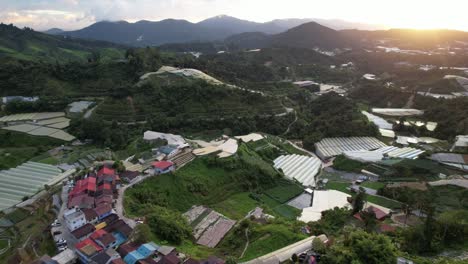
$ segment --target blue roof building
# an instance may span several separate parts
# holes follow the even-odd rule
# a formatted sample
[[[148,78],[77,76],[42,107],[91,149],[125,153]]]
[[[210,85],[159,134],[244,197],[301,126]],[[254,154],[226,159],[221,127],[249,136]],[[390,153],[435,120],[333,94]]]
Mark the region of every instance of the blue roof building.
[[[172,157],[178,153],[179,151],[179,150],[176,146],[170,145],[166,145],[168,146],[163,146],[158,149],[158,152],[164,154],[168,157]]]
[[[140,246],[138,249],[131,252],[126,256],[125,256],[124,260],[126,264],[134,264],[139,260],[144,259],[149,257],[156,252],[159,247],[159,246],[152,242],[150,242]]]

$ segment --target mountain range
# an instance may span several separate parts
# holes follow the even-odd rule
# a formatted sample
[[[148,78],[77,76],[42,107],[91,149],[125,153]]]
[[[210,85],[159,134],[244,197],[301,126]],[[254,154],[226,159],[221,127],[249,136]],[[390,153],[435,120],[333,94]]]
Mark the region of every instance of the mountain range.
[[[340,20],[308,19],[279,19],[263,23],[254,22],[240,19],[225,15],[221,15],[207,19],[197,23],[193,23],[183,20],[168,19],[160,21],[151,21],[143,20],[133,23],[122,21],[113,22],[107,21],[103,21],[95,23],[83,29],[72,31],[63,31],[59,29],[52,29],[45,32],[49,34],[58,34],[77,38],[101,40],[113,42],[133,46],[152,46],[170,43],[199,42],[222,40],[233,35],[249,32],[260,32],[266,34],[278,34],[300,25],[314,21],[336,30],[360,28],[371,29],[383,28],[382,27],[356,23],[351,23]]]

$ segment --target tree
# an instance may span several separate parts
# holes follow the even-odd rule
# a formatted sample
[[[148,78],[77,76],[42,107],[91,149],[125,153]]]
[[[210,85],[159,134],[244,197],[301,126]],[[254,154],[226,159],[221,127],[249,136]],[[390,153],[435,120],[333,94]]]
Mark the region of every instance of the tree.
[[[133,231],[133,241],[140,244],[146,243],[150,241],[151,230],[149,226],[146,224],[138,224]]]
[[[373,210],[367,209],[369,210],[364,210],[360,212],[360,216],[364,224],[365,228],[367,231],[371,231],[376,227],[377,223],[376,216]]]
[[[152,231],[162,239],[172,242],[176,244],[180,244],[184,239],[191,236],[191,230],[190,226],[185,218],[180,215],[180,213],[171,210],[163,207],[157,206],[152,206],[148,211],[149,214],[147,218],[148,224]]]
[[[312,242],[312,250],[316,252],[317,253],[321,254],[325,254],[327,249],[325,244],[324,244],[320,238],[316,237]]]
[[[230,256],[230,257],[227,258],[225,264],[237,264],[237,262],[235,258]]]
[[[299,259],[296,253],[295,253],[291,256],[291,261],[292,259],[293,263],[297,263]]]
[[[118,161],[115,161],[113,165],[111,166],[115,169],[120,173],[125,171],[125,167],[122,161],[120,160],[116,160]]]
[[[348,220],[350,215],[351,211],[345,208],[334,207],[335,208],[322,212],[322,216],[320,220],[313,222],[309,222],[308,225],[313,233],[318,234],[325,234],[329,236],[337,234],[341,230]]]
[[[396,263],[396,258],[397,250],[388,237],[384,235],[372,233],[368,233],[361,230],[357,230],[345,235],[343,239],[333,245],[322,258],[323,263],[328,264],[344,264],[355,263],[378,264],[392,264]]]
[[[360,212],[363,208],[366,201],[367,194],[366,193],[364,188],[360,187],[358,192],[354,198],[353,197],[352,206],[353,207],[352,214],[354,214]]]

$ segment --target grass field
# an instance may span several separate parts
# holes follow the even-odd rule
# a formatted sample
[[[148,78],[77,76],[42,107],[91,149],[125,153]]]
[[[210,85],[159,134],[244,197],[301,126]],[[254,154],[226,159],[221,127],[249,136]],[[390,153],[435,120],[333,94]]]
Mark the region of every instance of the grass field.
[[[342,182],[330,181],[326,184],[325,188],[328,189],[336,190],[349,194],[351,194],[351,191],[347,189],[350,185],[350,183],[346,182]]]
[[[381,182],[366,181],[361,184],[361,186],[366,187],[368,188],[377,190],[381,188],[385,187],[385,184]]]
[[[249,237],[250,243],[248,248],[244,256],[240,261],[247,261],[266,254],[306,238],[306,236],[295,232],[292,226],[285,225],[281,224],[277,224],[273,223],[268,225],[260,226],[262,225],[255,226],[255,227]]]
[[[35,137],[22,133],[0,130],[0,169],[7,169],[15,167],[39,155],[47,155],[46,151],[50,149],[62,145],[61,141],[43,137]]]
[[[359,173],[364,167],[365,169],[366,164],[362,163],[361,162],[349,159],[342,155],[338,156],[337,156],[333,162],[333,167],[338,170],[342,171],[355,172]]]
[[[213,205],[212,208],[217,211],[223,214],[232,219],[238,220],[242,219],[246,216],[248,212],[252,210],[256,207],[262,205],[261,203],[255,200],[250,197],[250,192],[245,192],[233,195],[227,199],[218,203]]]
[[[390,209],[400,209],[402,206],[402,204],[396,201],[391,200],[383,197],[377,196],[367,195],[367,201]]]
[[[288,181],[285,181],[285,183],[281,185],[265,191],[264,193],[272,198],[273,198],[281,203],[285,203],[301,194],[304,191],[302,187]]]

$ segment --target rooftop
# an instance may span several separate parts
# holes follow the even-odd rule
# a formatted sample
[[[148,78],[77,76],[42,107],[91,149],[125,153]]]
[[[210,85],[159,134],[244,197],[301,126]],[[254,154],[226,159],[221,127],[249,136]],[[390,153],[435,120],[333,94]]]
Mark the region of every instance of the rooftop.
[[[169,168],[174,165],[172,162],[166,161],[157,161],[159,162],[154,162],[152,163],[153,167],[163,170],[165,170]]]

